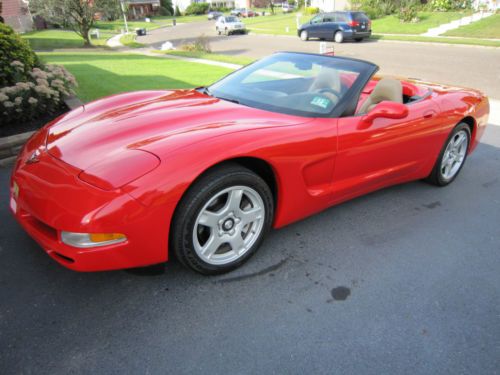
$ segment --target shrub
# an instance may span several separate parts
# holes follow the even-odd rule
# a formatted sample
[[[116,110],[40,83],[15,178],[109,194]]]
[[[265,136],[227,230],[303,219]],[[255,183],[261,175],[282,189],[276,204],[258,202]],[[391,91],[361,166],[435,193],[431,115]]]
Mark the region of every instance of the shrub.
[[[209,5],[208,3],[192,3],[186,8],[185,13],[187,15],[200,15],[208,13]]]
[[[402,23],[403,22],[407,23],[414,22],[418,22],[419,20],[417,16],[417,12],[416,8],[408,7],[402,7],[398,12],[398,17]]]
[[[36,67],[29,71],[27,81],[21,81],[17,82],[13,85],[4,87],[0,89],[0,112],[6,120],[6,124],[10,124],[30,120],[37,117],[41,114],[53,113],[61,107],[63,98],[70,95],[74,94],[73,88],[77,86],[75,78],[62,67],[54,65],[47,65],[42,68]],[[11,67],[20,72],[25,70],[24,64],[17,60],[10,63]]]
[[[369,6],[364,6],[366,7],[361,8],[361,12],[362,10],[371,20],[383,17],[386,14],[379,8],[377,8]]]
[[[315,7],[306,7],[304,10],[304,14],[307,15],[313,15],[319,13],[319,8]]]
[[[0,87],[11,85],[18,81],[25,80],[30,70],[39,65],[37,57],[26,40],[22,39],[10,26],[0,23]],[[17,61],[23,64],[23,70],[19,69],[11,65],[12,61]]]
[[[432,0],[431,5],[434,10],[443,11],[448,11],[462,8],[466,8],[471,6],[471,3],[469,1],[457,0]]]
[[[185,44],[181,46],[181,49],[185,51],[196,52],[211,53],[211,49],[209,41],[209,40],[210,39],[203,34],[197,38],[194,42],[189,44]]]

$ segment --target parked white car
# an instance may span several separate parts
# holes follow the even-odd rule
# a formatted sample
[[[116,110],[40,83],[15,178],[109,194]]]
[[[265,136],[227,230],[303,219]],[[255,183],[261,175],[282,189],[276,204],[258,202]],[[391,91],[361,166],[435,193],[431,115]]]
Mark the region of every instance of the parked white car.
[[[216,31],[220,36],[223,32],[226,36],[234,33],[245,33],[246,31],[245,25],[235,16],[222,16],[217,19],[215,26],[216,26]]]

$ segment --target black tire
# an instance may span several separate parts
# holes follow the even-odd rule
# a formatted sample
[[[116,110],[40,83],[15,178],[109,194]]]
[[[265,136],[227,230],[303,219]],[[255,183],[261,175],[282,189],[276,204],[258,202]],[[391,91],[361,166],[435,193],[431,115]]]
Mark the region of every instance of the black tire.
[[[170,248],[183,265],[197,272],[207,275],[222,274],[233,270],[248,260],[257,250],[271,227],[274,215],[274,204],[272,192],[264,180],[252,171],[237,164],[227,164],[214,168],[194,182],[180,202],[177,208],[172,222],[170,238]],[[219,265],[210,264],[203,260],[196,252],[193,241],[193,233],[196,219],[203,208],[216,194],[232,186],[246,186],[256,191],[260,196],[264,204],[265,214],[262,230],[252,246],[239,258],[230,263]]]
[[[443,174],[441,166],[446,149],[451,139],[455,137],[460,131],[465,131],[467,138],[467,149],[470,147],[471,133],[469,126],[465,123],[459,123],[453,130],[445,142],[440,153],[431,173],[425,180],[429,183],[440,187],[445,186],[453,182],[460,172],[467,159],[467,152],[466,152],[463,160],[457,172],[451,178],[447,179],[443,176]]]

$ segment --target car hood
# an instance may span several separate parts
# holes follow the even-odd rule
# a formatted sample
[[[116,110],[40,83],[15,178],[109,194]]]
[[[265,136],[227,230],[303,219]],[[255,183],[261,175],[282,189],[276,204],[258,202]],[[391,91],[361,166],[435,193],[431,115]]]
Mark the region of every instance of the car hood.
[[[119,154],[134,150],[139,150],[153,153],[161,159],[167,157],[173,150],[208,138],[259,127],[285,126],[304,122],[311,119],[273,113],[221,100],[203,94],[195,90],[177,90],[173,91],[144,91],[121,94],[95,101],[55,122],[48,129],[46,148],[51,155],[82,170],[107,159],[112,160],[120,158]]]

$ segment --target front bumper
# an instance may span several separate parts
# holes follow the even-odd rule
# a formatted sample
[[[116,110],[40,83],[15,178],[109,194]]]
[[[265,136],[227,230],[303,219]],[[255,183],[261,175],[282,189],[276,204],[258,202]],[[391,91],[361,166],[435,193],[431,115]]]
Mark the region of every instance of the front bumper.
[[[168,235],[171,217],[175,207],[170,203],[161,208],[147,207],[122,190],[104,191],[94,187],[78,179],[79,170],[53,157],[46,152],[41,152],[38,163],[25,163],[33,150],[29,141],[19,156],[11,178],[11,209],[15,217],[28,234],[36,240],[49,256],[67,268],[78,271],[96,271],[139,267],[164,262],[168,260]],[[78,248],[67,245],[61,241],[60,234],[62,230],[80,233],[123,233],[128,237],[126,242],[106,246],[87,248]],[[19,191],[14,191],[14,182],[19,186]]]

